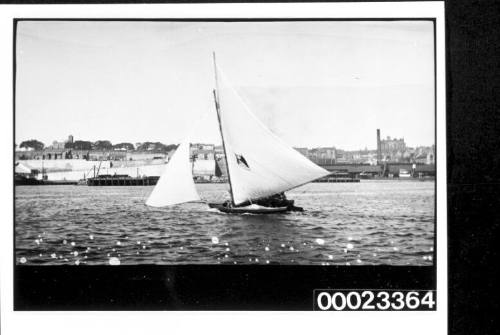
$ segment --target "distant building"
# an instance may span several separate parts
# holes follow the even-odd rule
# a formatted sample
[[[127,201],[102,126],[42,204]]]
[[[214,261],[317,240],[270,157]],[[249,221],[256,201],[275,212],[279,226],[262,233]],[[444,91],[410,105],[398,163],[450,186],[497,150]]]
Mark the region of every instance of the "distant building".
[[[191,144],[191,148],[196,148],[198,150],[213,151],[215,149],[215,145],[211,144],[210,144],[194,143],[196,144]]]
[[[406,145],[403,138],[397,139],[396,138],[392,139],[389,135],[385,140],[381,140],[381,149],[382,153],[387,153],[401,151],[399,152],[404,152],[406,148]]]
[[[74,143],[74,139],[73,135],[69,135],[67,140],[65,141],[56,141],[55,139],[51,145],[46,148],[48,149],[55,149],[53,150],[65,149],[67,143],[73,144]]]
[[[430,147],[419,147],[416,149],[416,153],[414,159],[415,162],[420,164],[424,164],[428,165],[435,164],[435,147],[434,145]]]
[[[214,146],[215,157],[216,159],[223,158],[225,157],[224,152],[223,146],[221,145],[217,145],[219,146]]]
[[[335,147],[320,147],[318,148],[314,148],[310,150],[309,149],[308,157],[309,159],[317,164],[334,164],[337,158],[337,151]]]
[[[391,139],[391,137],[387,135],[386,139],[380,139],[380,131],[381,130],[377,129],[377,151],[376,158],[379,163],[383,161],[400,162],[404,161],[405,152],[407,151],[406,145],[403,138],[398,139],[396,138]]]
[[[93,151],[89,151],[88,158],[90,160],[96,161],[107,160],[123,160],[127,159],[127,153],[125,152],[120,151],[100,150],[91,150]]]
[[[195,144],[191,144],[190,149],[190,156],[198,160],[214,160],[216,154],[215,149],[215,145],[211,144],[205,144],[197,143]]]
[[[376,165],[377,163],[377,155],[378,151],[376,150],[368,150],[366,147],[364,150],[346,151],[344,153],[345,161],[346,163],[357,164],[365,164]]]
[[[65,147],[65,143],[67,142],[59,142],[54,140],[53,143],[46,149],[53,149],[57,150],[60,149],[64,149]]]

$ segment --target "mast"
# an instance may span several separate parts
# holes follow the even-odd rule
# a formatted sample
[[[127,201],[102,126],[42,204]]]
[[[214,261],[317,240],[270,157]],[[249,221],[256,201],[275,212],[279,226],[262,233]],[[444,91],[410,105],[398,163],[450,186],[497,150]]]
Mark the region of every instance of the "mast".
[[[224,138],[221,121],[220,113],[219,108],[220,108],[218,99],[217,88],[218,88],[217,71],[215,53],[214,51],[213,53],[214,70],[215,76],[215,83],[216,89],[213,90],[213,92],[215,104],[217,115],[219,125],[219,129],[221,134],[223,148],[225,159],[226,157],[226,167],[228,178],[229,185],[230,189],[231,202],[234,207],[235,203],[232,188],[231,180],[230,176],[228,159]]]

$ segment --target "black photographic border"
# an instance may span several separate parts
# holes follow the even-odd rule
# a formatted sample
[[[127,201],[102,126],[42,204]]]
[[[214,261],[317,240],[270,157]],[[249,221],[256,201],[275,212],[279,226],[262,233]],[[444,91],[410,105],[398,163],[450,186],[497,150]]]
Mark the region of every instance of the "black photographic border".
[[[69,265],[47,266],[16,265],[15,247],[15,185],[13,190],[14,202],[13,258],[14,274],[14,311],[54,311],[58,310],[73,311],[107,310],[111,311],[138,310],[145,311],[168,310],[253,310],[257,311],[276,310],[284,311],[299,310],[313,310],[312,293],[316,288],[389,289],[404,289],[435,290],[437,271],[437,181],[436,177],[434,200],[435,217],[434,224],[434,253],[432,266],[354,266],[278,265],[141,265],[119,266],[73,266]],[[438,153],[437,142],[437,107],[436,18],[424,18],[296,18],[292,19],[274,18],[259,19],[249,18],[172,19],[156,18],[141,19],[101,18],[18,18],[14,19],[13,60],[13,112],[14,128],[13,141],[15,142],[16,51],[17,23],[21,21],[142,21],[171,22],[248,22],[313,21],[432,21],[434,29],[434,87],[436,170]],[[13,172],[16,158],[13,154]],[[446,307],[438,304],[437,309]]]

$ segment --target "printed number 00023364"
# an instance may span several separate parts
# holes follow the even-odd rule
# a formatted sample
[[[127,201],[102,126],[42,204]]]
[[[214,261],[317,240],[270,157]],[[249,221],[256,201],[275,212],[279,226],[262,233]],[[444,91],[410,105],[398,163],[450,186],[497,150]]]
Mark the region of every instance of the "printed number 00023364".
[[[386,290],[314,290],[314,310],[329,311],[432,311],[436,310],[435,294],[435,290],[396,290],[392,291]]]

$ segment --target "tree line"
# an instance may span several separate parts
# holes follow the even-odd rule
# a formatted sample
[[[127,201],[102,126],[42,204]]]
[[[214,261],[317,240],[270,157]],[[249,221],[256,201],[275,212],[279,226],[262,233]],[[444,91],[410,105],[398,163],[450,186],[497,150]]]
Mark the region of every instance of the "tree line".
[[[174,144],[166,145],[160,142],[146,142],[140,143],[137,147],[133,144],[128,142],[124,142],[113,144],[108,140],[100,140],[93,142],[89,141],[77,140],[73,142],[67,142],[63,145],[65,149],[82,150],[101,150],[105,151],[118,150],[124,150],[131,151],[135,150],[140,151],[155,151],[168,152],[177,148],[178,145]],[[22,142],[19,146],[21,148],[40,150],[47,148],[44,143],[35,139],[31,139]]]

